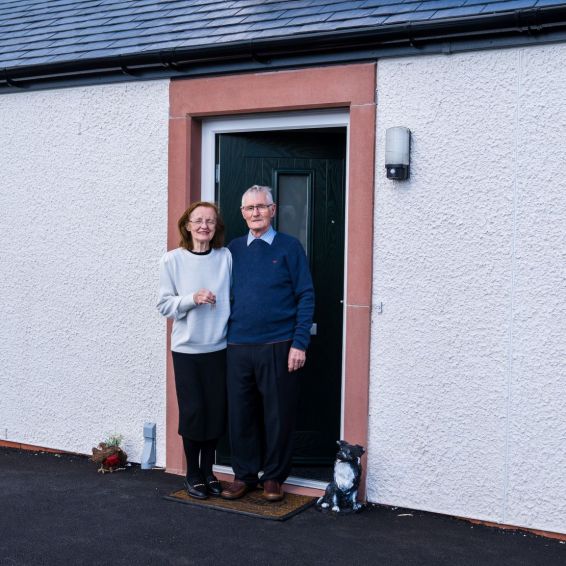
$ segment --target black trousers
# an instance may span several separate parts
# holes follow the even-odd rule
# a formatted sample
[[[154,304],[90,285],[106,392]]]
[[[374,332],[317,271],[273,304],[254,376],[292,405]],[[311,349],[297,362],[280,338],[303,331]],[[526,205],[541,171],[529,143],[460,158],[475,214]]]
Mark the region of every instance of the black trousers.
[[[172,351],[177,396],[179,411],[179,423],[178,432],[181,436],[196,441],[206,441],[219,438],[225,433],[226,415],[226,349],[214,352],[199,354],[189,354]]]
[[[286,341],[272,344],[250,345],[228,345],[227,354],[227,380],[229,424],[232,464],[236,478],[250,484],[258,483],[258,471],[263,470],[262,482],[269,479],[273,479],[283,483],[290,473],[293,448],[293,435],[295,428],[301,371],[289,372],[287,368],[289,350],[292,342]]]

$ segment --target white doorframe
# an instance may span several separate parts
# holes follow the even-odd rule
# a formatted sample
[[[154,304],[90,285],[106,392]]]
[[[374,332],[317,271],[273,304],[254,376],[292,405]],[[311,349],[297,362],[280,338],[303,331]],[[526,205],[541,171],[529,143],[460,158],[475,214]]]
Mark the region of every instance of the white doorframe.
[[[224,133],[322,128],[345,127],[347,132],[346,154],[345,189],[344,256],[344,297],[347,297],[347,284],[348,270],[346,251],[348,247],[348,220],[349,118],[349,111],[342,109],[291,112],[267,113],[254,115],[230,116],[209,118],[202,121],[201,172],[201,200],[215,202],[215,165],[216,135]],[[342,350],[340,432],[340,438],[344,437],[344,391],[346,327],[343,323]],[[319,489],[324,489],[327,485],[323,482],[295,477],[288,477],[287,483],[298,486]],[[227,466],[214,466],[215,471],[232,474],[233,470]],[[346,321],[345,300],[343,306],[343,320]]]
[[[345,127],[349,130],[349,113],[345,110],[325,110],[321,111],[294,112],[222,117],[206,119],[202,121],[201,179],[201,199],[214,202],[215,182],[215,135],[224,133],[302,129],[336,127]]]

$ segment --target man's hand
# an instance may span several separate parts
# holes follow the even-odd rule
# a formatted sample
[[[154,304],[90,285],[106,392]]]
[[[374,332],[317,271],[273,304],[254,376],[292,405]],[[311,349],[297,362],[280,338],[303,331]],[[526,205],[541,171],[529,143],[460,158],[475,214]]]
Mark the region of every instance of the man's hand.
[[[289,352],[288,361],[288,371],[290,372],[295,371],[303,367],[306,361],[306,352],[302,350],[295,348],[291,347]]]
[[[216,297],[210,290],[206,289],[201,289],[193,294],[193,298],[196,305],[209,304],[216,304]]]

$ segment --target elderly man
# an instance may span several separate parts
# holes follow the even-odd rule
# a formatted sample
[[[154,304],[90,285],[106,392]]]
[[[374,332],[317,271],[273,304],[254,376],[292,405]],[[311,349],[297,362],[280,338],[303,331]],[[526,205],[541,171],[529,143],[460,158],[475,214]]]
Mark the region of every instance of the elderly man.
[[[293,446],[292,438],[295,426],[301,372],[306,360],[306,350],[309,343],[314,306],[314,290],[306,256],[300,242],[294,237],[275,231],[271,225],[276,212],[270,188],[254,185],[243,194],[241,207],[242,215],[249,228],[249,234],[231,241],[229,248],[233,257],[232,307],[228,332],[227,367],[230,442],[235,480],[221,495],[227,499],[238,499],[257,486],[259,473],[262,469],[263,497],[268,501],[280,501],[284,496],[282,485],[290,471]]]

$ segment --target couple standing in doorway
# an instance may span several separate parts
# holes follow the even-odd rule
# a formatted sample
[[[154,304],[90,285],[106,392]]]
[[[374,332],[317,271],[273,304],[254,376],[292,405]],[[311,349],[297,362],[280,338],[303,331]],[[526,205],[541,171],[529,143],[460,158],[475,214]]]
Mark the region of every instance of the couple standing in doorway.
[[[179,413],[179,433],[182,437],[187,463],[185,486],[189,495],[201,499],[214,495],[229,499],[238,499],[261,484],[266,501],[281,501],[284,496],[282,485],[290,473],[301,372],[306,360],[314,308],[314,289],[305,253],[299,241],[291,236],[275,231],[272,225],[276,207],[269,187],[254,185],[242,195],[241,211],[249,229],[248,234],[234,240],[224,249],[224,226],[217,207],[213,203],[197,202],[190,206],[179,220],[180,247],[165,254],[161,262],[158,310],[161,314],[174,320],[171,340]],[[234,481],[224,490],[212,471],[216,446],[225,429],[226,404],[228,408],[228,420]]]

